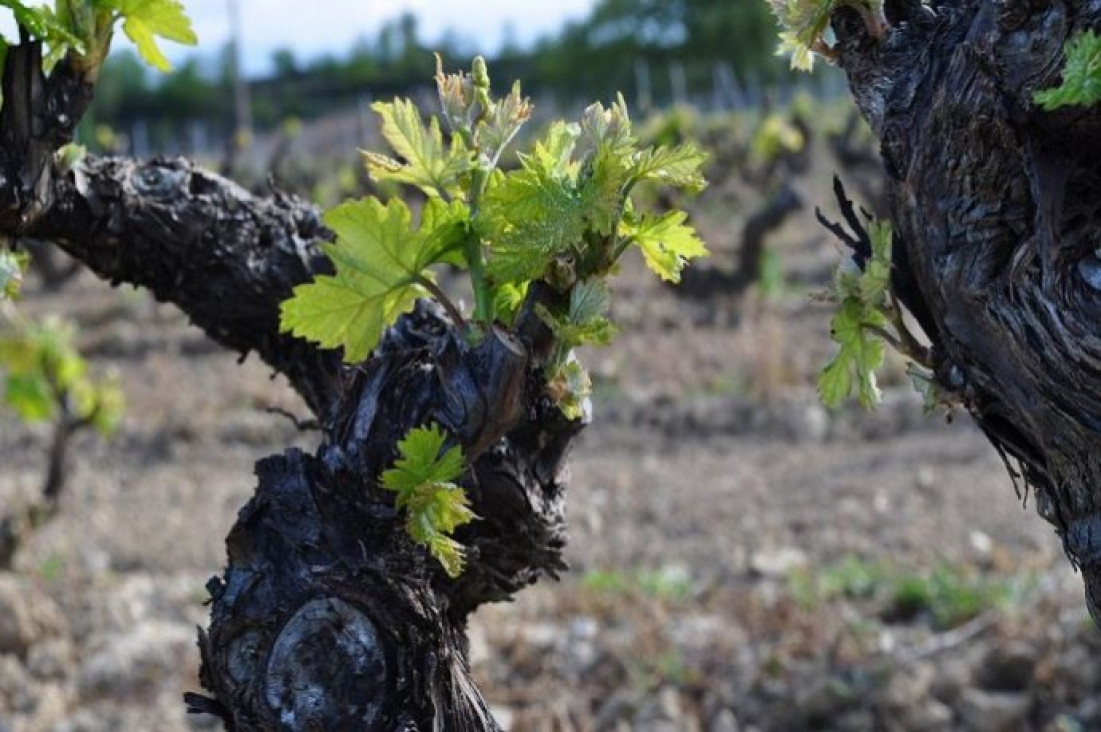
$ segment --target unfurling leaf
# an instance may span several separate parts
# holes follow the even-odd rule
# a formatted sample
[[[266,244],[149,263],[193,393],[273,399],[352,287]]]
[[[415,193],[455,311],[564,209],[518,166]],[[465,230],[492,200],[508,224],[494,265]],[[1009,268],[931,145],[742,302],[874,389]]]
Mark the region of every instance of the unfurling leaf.
[[[568,311],[563,315],[555,315],[542,305],[536,305],[536,312],[552,331],[555,337],[555,352],[549,360],[548,370],[554,372],[565,363],[572,349],[582,345],[609,345],[617,330],[607,317],[610,307],[610,295],[606,283],[596,277],[574,285],[571,292]]]
[[[588,400],[592,392],[592,384],[591,379],[587,371],[576,357],[571,357],[555,371],[548,382],[547,389],[548,393],[565,416],[571,420],[583,419],[586,415]]]
[[[824,404],[832,408],[838,406],[856,390],[857,400],[863,408],[870,409],[878,405],[882,397],[876,382],[876,372],[883,363],[885,352],[884,342],[880,333],[889,327],[890,320],[887,314],[893,232],[889,221],[873,221],[868,228],[873,251],[861,270],[851,257],[847,257],[838,268],[834,279],[832,296],[840,304],[831,324],[831,337],[839,346],[839,350],[818,376],[818,390]]]
[[[437,117],[433,117],[426,128],[415,104],[407,99],[396,99],[393,103],[376,102],[371,107],[382,119],[381,133],[401,160],[364,150],[364,155],[369,172],[378,181],[390,180],[415,186],[431,197],[461,194],[460,177],[471,170],[472,164],[471,155],[458,136],[453,136],[449,145],[445,144]]]
[[[395,507],[406,512],[406,527],[411,539],[427,548],[442,565],[449,576],[456,577],[463,571],[463,547],[450,536],[454,530],[476,518],[463,489],[453,482],[467,469],[461,447],[457,445],[441,453],[447,436],[437,424],[411,430],[398,445],[399,457],[391,468],[381,475],[381,487],[396,493]]]

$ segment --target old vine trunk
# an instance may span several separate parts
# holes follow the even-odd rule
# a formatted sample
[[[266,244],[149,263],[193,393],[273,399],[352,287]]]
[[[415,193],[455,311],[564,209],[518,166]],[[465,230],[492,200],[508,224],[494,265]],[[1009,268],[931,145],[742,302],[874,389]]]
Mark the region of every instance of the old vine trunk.
[[[211,579],[212,621],[200,639],[202,684],[213,696],[187,695],[191,708],[219,715],[233,730],[491,730],[498,729],[468,671],[464,630],[467,616],[482,603],[501,600],[545,576],[555,576],[566,567],[561,554],[565,543],[563,460],[583,421],[568,421],[546,398],[542,370],[552,336],[532,308],[552,295],[534,287],[516,332],[493,331],[480,345],[469,345],[435,304],[423,300],[389,332],[369,362],[346,369],[337,354],[279,333],[278,308],[294,287],[332,269],[316,242],[330,237],[314,207],[280,192],[263,199],[182,159],[143,161],[89,156],[68,170],[54,158],[92,98],[92,88],[66,60],[44,75],[40,44],[25,42],[8,50],[4,68],[0,176],[0,234],[16,244],[23,239],[52,241],[105,280],[147,286],[159,300],[177,303],[213,340],[244,355],[253,352],[289,379],[323,427],[324,440],[313,456],[292,450],[257,464],[258,489],[227,538],[228,565],[223,576]],[[455,534],[467,548],[467,567],[458,579],[450,579],[424,549],[412,542],[390,494],[378,487],[379,474],[396,458],[398,442],[411,428],[435,422],[461,443],[470,468],[461,481],[479,518]]]
[[[847,74],[854,97],[881,143],[889,181],[890,208],[896,231],[892,286],[932,340],[938,386],[962,401],[1026,487],[1033,490],[1038,513],[1054,525],[1072,562],[1082,570],[1090,612],[1101,621],[1101,108],[1072,107],[1048,113],[1032,102],[1035,91],[1059,84],[1066,39],[1086,29],[1101,30],[1101,1],[1009,2],[970,0],[929,3],[887,0],[886,9],[891,28],[881,40],[870,36],[860,16],[844,7],[833,16],[839,64]]]

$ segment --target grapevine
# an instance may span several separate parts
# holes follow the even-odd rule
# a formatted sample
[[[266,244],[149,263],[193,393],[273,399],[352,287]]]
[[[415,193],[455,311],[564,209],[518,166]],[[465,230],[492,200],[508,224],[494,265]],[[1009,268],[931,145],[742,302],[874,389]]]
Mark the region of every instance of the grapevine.
[[[514,138],[531,116],[532,106],[517,83],[502,97],[493,97],[485,61],[478,57],[469,73],[446,74],[438,61],[439,114],[425,123],[413,102],[401,99],[372,105],[392,154],[364,152],[365,162],[374,180],[411,186],[427,197],[418,219],[400,197],[385,201],[372,197],[346,202],[327,212],[324,222],[336,233],[336,243],[323,245],[336,271],[299,286],[282,307],[282,329],[328,348],[341,348],[348,364],[365,360],[390,326],[420,298],[431,297],[440,302],[468,342],[477,342],[495,327],[513,329],[527,301],[554,336],[555,344],[544,368],[548,393],[568,419],[583,419],[592,383],[573,350],[584,345],[608,345],[615,331],[608,317],[611,299],[607,283],[623,253],[636,248],[649,268],[664,281],[677,282],[686,263],[708,252],[682,211],[653,215],[635,208],[631,192],[644,181],[679,189],[700,190],[706,185],[700,171],[707,156],[691,143],[668,147],[642,147],[633,134],[626,104],[620,96],[610,107],[592,104],[576,122],[555,121],[529,151],[516,153],[520,167],[506,172],[499,167]],[[427,475],[419,488],[403,483],[397,503],[409,511],[409,535],[432,551],[453,575],[461,566],[459,550],[446,539],[458,519],[468,520],[462,490],[440,489],[456,476],[441,477],[425,461],[435,460],[428,434],[413,432],[402,445],[404,464]],[[444,264],[467,270],[475,300],[468,313],[439,287],[435,270]],[[414,493],[428,486],[437,511],[419,511]],[[398,473],[384,474],[383,485],[392,489]],[[555,297],[540,299],[539,291],[551,291]]]

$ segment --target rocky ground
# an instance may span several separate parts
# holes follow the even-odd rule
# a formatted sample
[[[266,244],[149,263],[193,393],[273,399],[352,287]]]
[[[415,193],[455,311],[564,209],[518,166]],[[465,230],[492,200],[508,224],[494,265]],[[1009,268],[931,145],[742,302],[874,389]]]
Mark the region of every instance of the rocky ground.
[[[805,224],[779,237],[787,283],[774,298],[692,304],[647,279],[631,263],[617,289],[616,315],[625,333],[612,350],[587,356],[597,380],[596,419],[572,457],[571,573],[559,583],[538,585],[509,604],[482,609],[470,628],[472,663],[501,723],[513,730],[1101,730],[1101,635],[1088,621],[1075,577],[1049,528],[1017,499],[1003,463],[965,418],[926,417],[893,363],[885,405],[877,413],[828,412],[818,405],[811,383],[829,348],[826,310],[808,298],[826,274],[835,249]],[[212,719],[185,716],[180,694],[197,688],[195,626],[205,624],[204,583],[223,563],[223,537],[252,490],[252,462],[292,444],[309,447],[314,438],[265,408],[304,412],[295,396],[260,364],[217,351],[171,309],[83,277],[55,297],[31,291],[26,307],[34,313],[60,309],[83,325],[82,343],[97,368],[120,371],[129,403],[121,431],[110,443],[86,434],[75,444],[76,467],[59,516],[26,543],[12,572],[0,574],[0,732],[187,729],[212,727]],[[41,476],[46,430],[0,417],[0,513],[35,495]]]

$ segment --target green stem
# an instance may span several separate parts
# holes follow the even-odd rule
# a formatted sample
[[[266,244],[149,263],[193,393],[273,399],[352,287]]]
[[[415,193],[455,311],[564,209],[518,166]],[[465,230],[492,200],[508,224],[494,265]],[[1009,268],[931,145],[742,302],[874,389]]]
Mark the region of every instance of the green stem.
[[[473,320],[487,327],[492,324],[495,317],[493,303],[486,278],[482,244],[476,230],[476,222],[480,206],[480,201],[489,179],[489,171],[479,166],[475,169],[471,197],[471,228],[464,246],[466,259],[469,266],[475,303]]]

